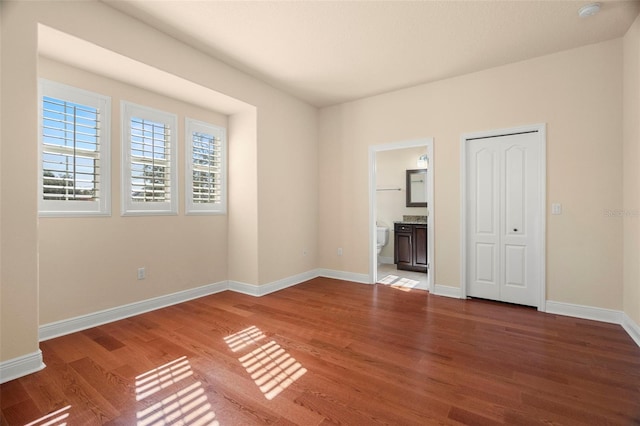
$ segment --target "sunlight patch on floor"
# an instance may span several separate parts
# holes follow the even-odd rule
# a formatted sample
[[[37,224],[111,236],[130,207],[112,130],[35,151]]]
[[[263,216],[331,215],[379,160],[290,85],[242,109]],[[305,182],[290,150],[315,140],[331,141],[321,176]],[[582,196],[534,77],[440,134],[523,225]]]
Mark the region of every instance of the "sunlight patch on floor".
[[[377,281],[381,284],[388,285],[392,288],[404,291],[409,291],[412,289],[417,287],[420,283],[419,281],[408,278],[401,278],[398,276],[390,274]]]
[[[307,370],[283,348],[273,340],[240,357],[239,361],[263,394],[267,400],[271,400],[305,374]],[[224,339],[234,353],[266,337],[257,327],[253,326]],[[260,337],[251,341],[246,337],[248,329],[249,335]],[[240,341],[242,346],[238,347]]]
[[[205,392],[200,381],[191,383],[187,386],[172,392],[166,397],[143,408],[137,412],[137,426],[162,426],[166,425],[213,426],[219,425]],[[142,401],[167,388],[180,386],[179,382],[194,375],[187,357],[183,356],[175,360],[156,368],[136,377],[136,401]]]
[[[307,370],[281,347],[276,342],[271,341],[239,359],[242,364],[268,400],[272,400],[276,396],[307,372]]]
[[[193,374],[189,363],[185,355],[171,362],[136,377],[136,400],[140,401],[167,387],[175,384]]]
[[[409,291],[419,285],[419,281],[414,280],[407,278],[401,278],[401,279],[395,282],[391,285],[392,288],[404,291]]]
[[[263,339],[266,337],[256,326],[252,326],[245,329],[230,336],[225,337],[224,339],[227,344],[233,352],[238,352],[238,351]]]
[[[397,280],[399,279],[399,277],[395,275],[389,274],[383,278],[378,280],[378,283],[389,285],[393,283]]]
[[[36,420],[25,425],[26,426],[66,426],[67,424],[66,420],[69,416],[71,405],[67,406],[46,415]]]

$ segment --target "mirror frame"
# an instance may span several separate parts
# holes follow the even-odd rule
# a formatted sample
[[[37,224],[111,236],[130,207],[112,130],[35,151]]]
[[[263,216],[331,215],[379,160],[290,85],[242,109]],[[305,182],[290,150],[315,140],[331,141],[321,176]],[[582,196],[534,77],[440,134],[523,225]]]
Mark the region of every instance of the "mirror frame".
[[[413,202],[411,199],[411,176],[417,174],[424,174],[425,179],[424,180],[426,187],[427,181],[427,169],[425,168],[423,169],[412,169],[406,170],[406,207],[427,207],[427,201],[423,202]]]

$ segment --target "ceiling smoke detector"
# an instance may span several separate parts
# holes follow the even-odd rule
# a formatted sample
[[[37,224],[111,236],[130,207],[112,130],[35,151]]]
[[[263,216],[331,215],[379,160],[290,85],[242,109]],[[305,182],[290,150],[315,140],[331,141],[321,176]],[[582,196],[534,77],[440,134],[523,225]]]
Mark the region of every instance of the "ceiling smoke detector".
[[[582,18],[586,18],[592,16],[596,14],[600,11],[601,7],[600,3],[593,3],[582,6],[579,10],[578,15]]]

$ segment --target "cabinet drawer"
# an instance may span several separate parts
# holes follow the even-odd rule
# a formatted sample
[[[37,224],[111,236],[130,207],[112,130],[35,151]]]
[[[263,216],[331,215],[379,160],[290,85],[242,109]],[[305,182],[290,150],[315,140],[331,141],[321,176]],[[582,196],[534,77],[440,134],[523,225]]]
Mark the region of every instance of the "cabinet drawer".
[[[410,225],[395,224],[394,231],[397,232],[412,232],[412,226]]]

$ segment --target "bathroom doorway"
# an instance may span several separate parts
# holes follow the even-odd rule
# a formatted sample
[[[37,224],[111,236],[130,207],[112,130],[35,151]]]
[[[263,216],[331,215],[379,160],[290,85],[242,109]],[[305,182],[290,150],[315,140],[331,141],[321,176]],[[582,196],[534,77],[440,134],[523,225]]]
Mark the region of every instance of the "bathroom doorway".
[[[370,282],[384,284],[405,290],[412,288],[433,291],[435,273],[434,266],[434,196],[433,173],[434,167],[433,138],[427,138],[373,146],[369,149],[370,219]],[[413,232],[414,238],[406,234],[409,244],[403,245],[411,248],[407,260],[401,260],[395,255],[396,231],[394,227],[407,224],[399,230],[398,237],[403,237],[400,232]],[[417,237],[420,242],[415,251],[413,242]],[[414,254],[414,264],[410,264],[411,250]],[[426,224],[426,244],[423,242]],[[419,176],[411,177],[417,169]],[[411,195],[420,199],[411,201]],[[417,189],[415,185],[424,185]],[[399,245],[400,252],[404,246]],[[412,178],[416,183],[411,183]]]

